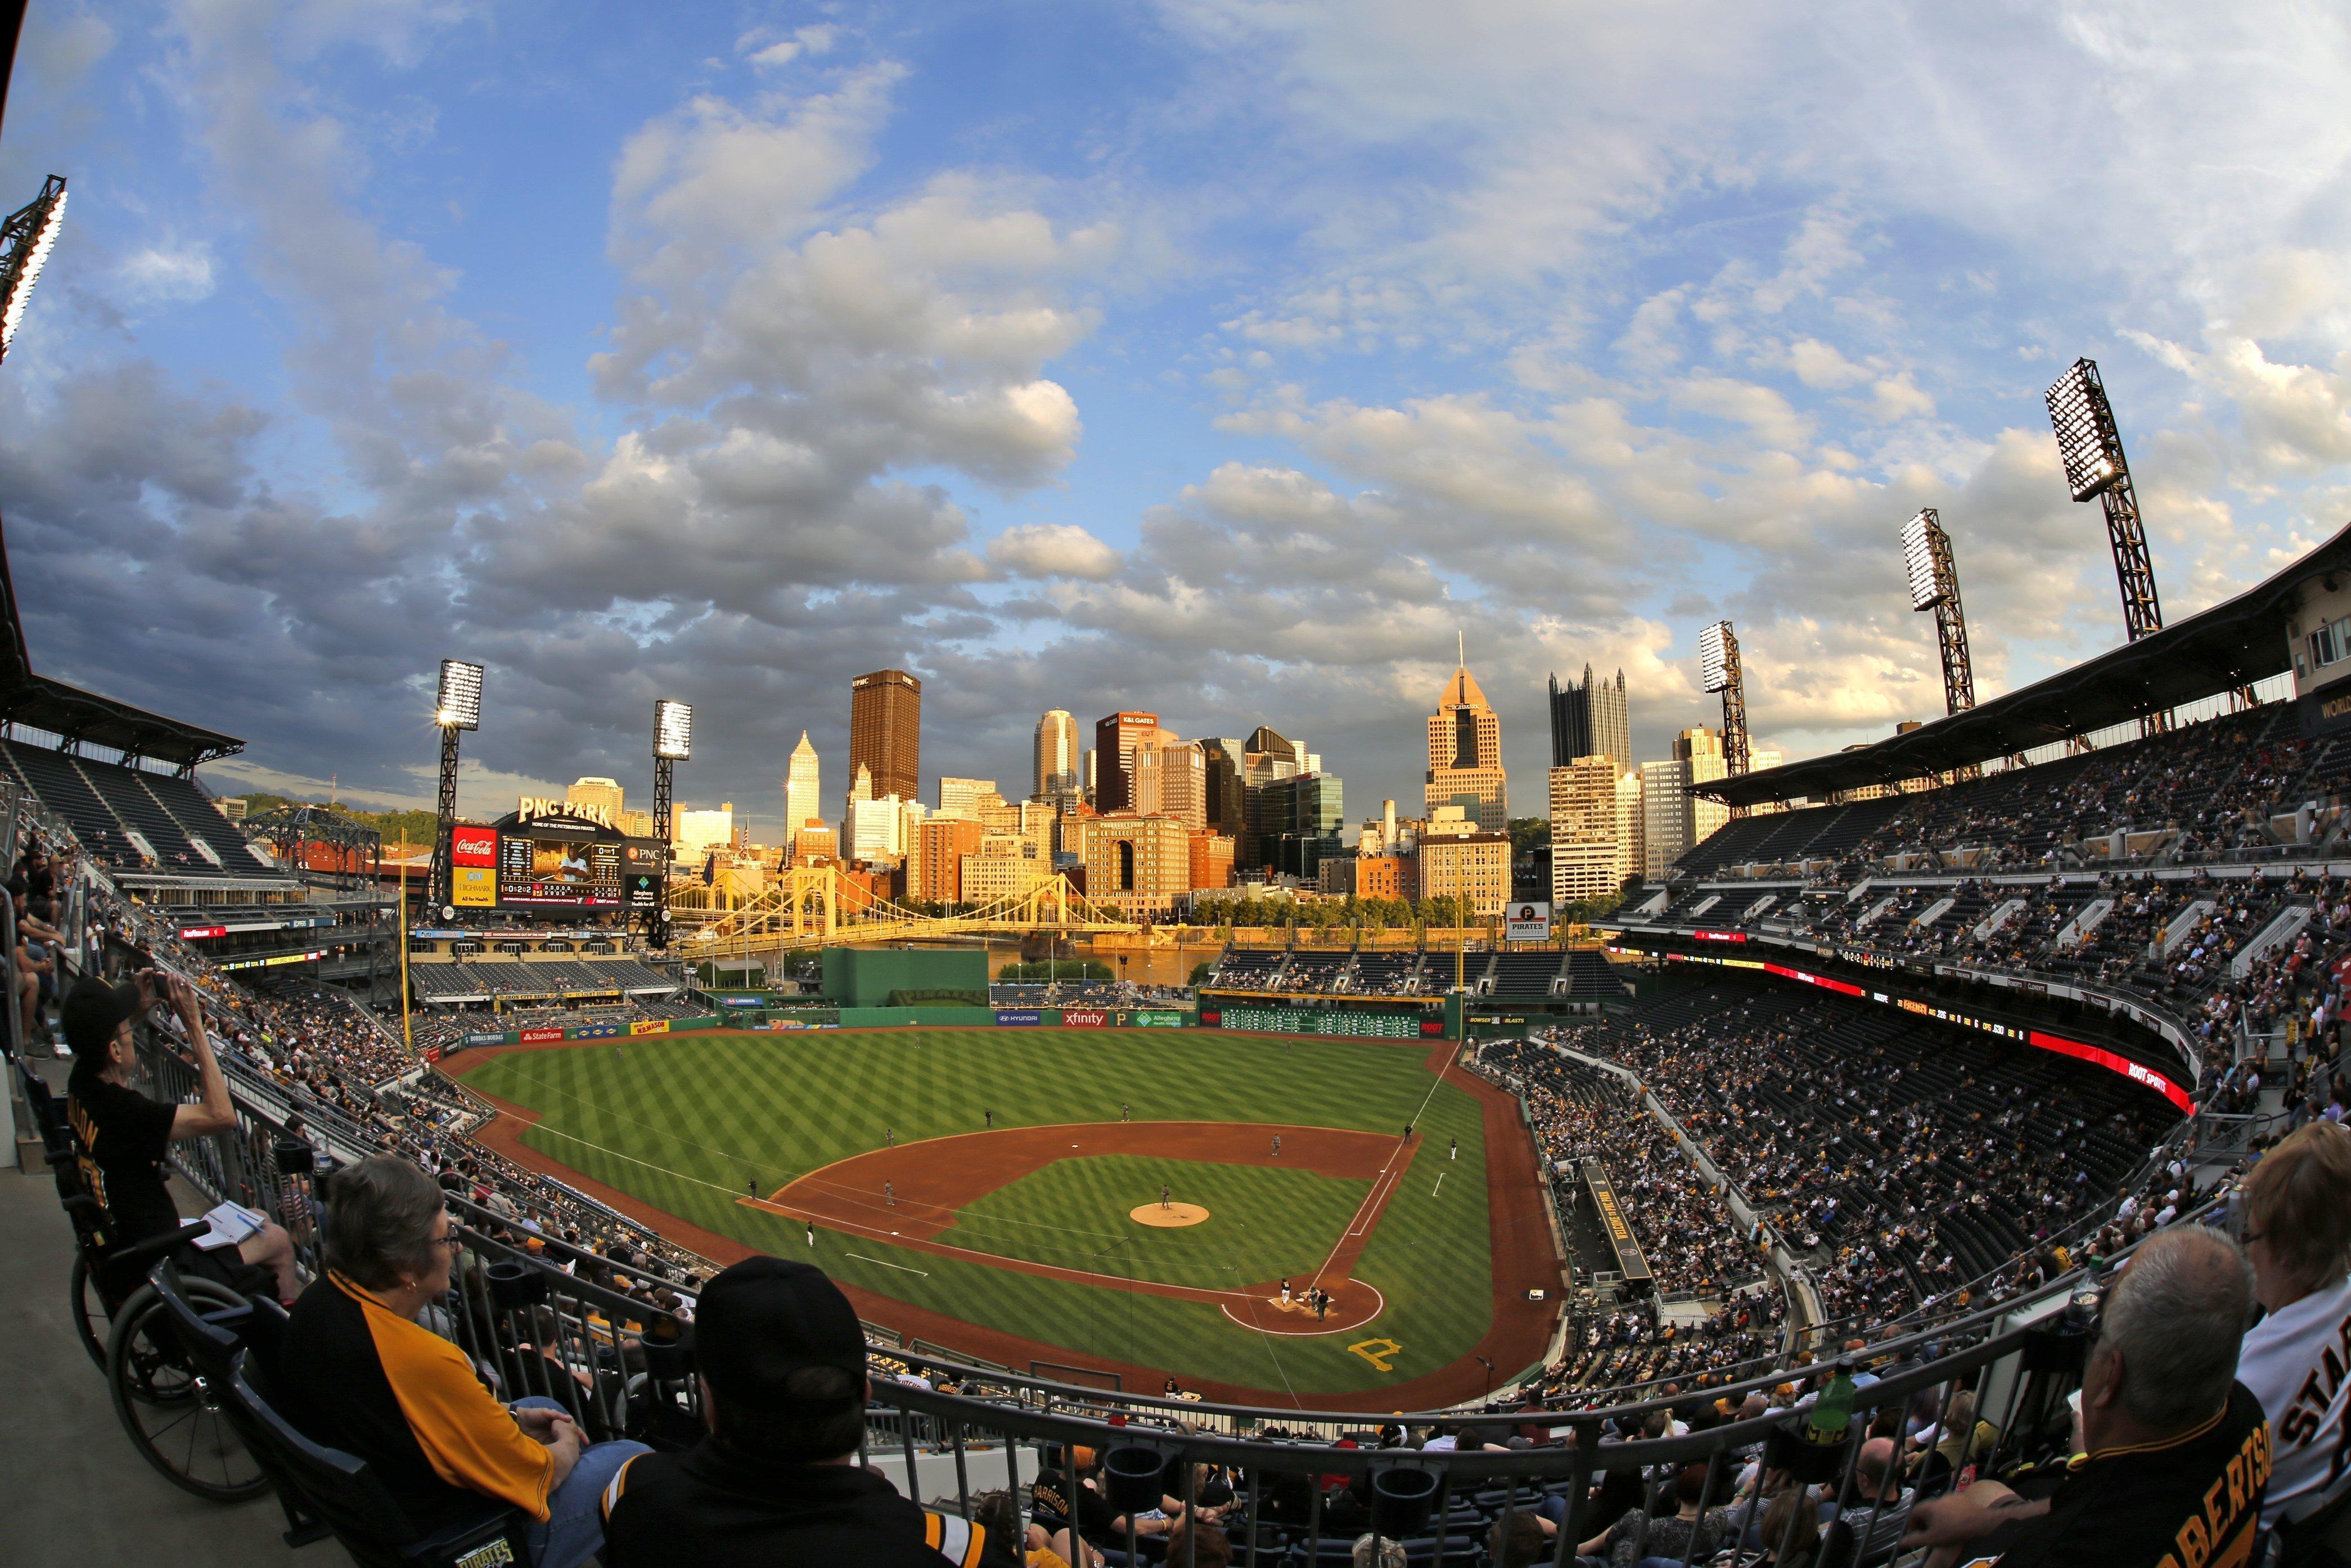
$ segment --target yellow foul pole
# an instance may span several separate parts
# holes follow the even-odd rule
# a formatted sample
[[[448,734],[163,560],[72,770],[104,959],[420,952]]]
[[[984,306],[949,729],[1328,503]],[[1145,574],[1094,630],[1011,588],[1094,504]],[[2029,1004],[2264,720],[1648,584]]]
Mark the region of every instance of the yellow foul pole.
[[[396,936],[399,947],[403,1043],[412,1058],[414,1052],[411,1015],[409,974],[409,953],[407,943],[407,869],[405,831],[402,828],[400,839],[401,869]]]

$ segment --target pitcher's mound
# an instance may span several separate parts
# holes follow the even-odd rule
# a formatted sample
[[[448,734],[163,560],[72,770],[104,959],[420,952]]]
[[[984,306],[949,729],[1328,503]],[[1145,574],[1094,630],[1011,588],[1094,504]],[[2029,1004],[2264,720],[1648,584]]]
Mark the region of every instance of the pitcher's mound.
[[[1155,1202],[1136,1207],[1130,1212],[1130,1218],[1144,1225],[1160,1228],[1182,1228],[1198,1224],[1209,1218],[1209,1211],[1200,1206],[1181,1202],[1165,1206]]]

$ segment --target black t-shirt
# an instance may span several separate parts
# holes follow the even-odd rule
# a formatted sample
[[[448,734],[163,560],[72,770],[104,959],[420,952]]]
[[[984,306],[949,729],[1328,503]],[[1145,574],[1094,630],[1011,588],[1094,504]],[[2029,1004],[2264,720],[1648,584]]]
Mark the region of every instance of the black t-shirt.
[[[183,1222],[164,1183],[163,1166],[177,1108],[101,1079],[71,1092],[68,1113],[80,1143],[79,1171],[86,1188],[106,1211],[115,1246],[132,1243],[177,1229]]]
[[[2107,1449],[2081,1459],[2051,1498],[2050,1511],[2043,1517],[2009,1525],[1979,1542],[1960,1563],[1971,1568],[2074,1568],[2095,1563],[2102,1568],[2158,1568],[2162,1563],[2243,1564],[2248,1559],[2271,1470],[2271,1433],[2259,1401],[2241,1383],[2233,1385],[2227,1406],[2200,1427],[2168,1443]]]
[[[1080,1537],[1099,1546],[1113,1543],[1123,1545],[1123,1527],[1113,1527],[1123,1516],[1096,1490],[1084,1486],[1082,1475],[1076,1499]],[[1031,1512],[1041,1522],[1055,1530],[1067,1526],[1070,1518],[1062,1497],[1066,1490],[1066,1472],[1053,1469],[1031,1486]]]
[[[923,1509],[897,1493],[886,1479],[852,1465],[775,1465],[746,1458],[713,1437],[684,1455],[652,1453],[632,1458],[606,1490],[603,1561],[607,1568],[796,1568],[817,1563],[854,1564],[856,1568],[970,1568],[978,1562],[986,1534],[978,1526]]]

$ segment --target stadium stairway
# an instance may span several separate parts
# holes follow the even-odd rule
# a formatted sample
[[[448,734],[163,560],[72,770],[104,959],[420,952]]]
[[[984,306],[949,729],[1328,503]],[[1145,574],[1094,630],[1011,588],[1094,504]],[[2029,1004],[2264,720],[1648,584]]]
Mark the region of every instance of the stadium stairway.
[[[0,1342],[8,1347],[0,1390],[0,1460],[20,1502],[0,1531],[0,1563],[170,1563],[172,1568],[237,1568],[277,1564],[347,1568],[351,1560],[340,1545],[327,1541],[297,1552],[282,1542],[283,1516],[272,1495],[228,1508],[201,1500],[172,1486],[137,1458],[117,1422],[104,1376],[84,1354],[67,1319],[67,1283],[74,1259],[71,1229],[46,1169],[33,1175],[0,1170],[0,1255],[11,1262],[0,1274]]]

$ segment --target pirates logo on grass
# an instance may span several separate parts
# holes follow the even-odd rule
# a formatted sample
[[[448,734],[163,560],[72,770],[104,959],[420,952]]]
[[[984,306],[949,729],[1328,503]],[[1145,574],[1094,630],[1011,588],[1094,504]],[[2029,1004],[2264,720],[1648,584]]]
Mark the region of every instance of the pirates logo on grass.
[[[1393,1370],[1391,1358],[1400,1354],[1403,1347],[1395,1340],[1384,1338],[1374,1338],[1350,1344],[1347,1348],[1350,1352],[1363,1357],[1377,1370],[1386,1372]]]

